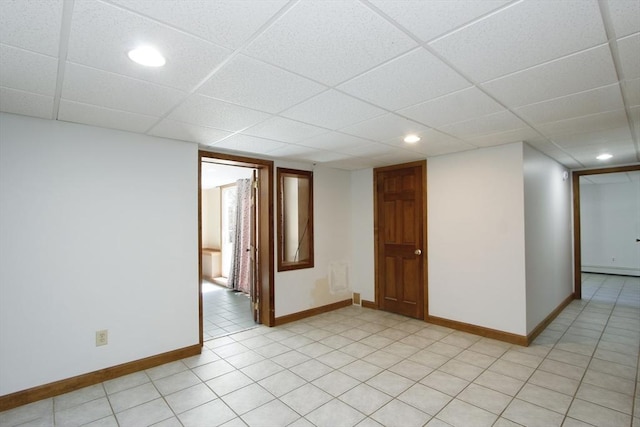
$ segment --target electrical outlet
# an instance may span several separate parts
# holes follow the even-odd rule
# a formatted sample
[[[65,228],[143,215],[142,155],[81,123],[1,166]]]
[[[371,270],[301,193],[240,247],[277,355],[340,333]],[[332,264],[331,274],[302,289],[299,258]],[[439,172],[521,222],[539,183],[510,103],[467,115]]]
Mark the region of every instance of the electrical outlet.
[[[108,330],[99,330],[101,331],[96,331],[96,346],[103,346],[108,344]]]

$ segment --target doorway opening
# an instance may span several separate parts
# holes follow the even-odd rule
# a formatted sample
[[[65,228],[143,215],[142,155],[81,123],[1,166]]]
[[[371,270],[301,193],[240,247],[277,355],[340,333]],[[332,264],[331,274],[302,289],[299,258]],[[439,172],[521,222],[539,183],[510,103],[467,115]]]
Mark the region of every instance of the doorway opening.
[[[198,168],[199,174],[199,277],[200,342],[260,324],[272,326],[274,321],[273,294],[273,185],[272,181],[273,162],[264,160],[200,151]]]
[[[601,254],[590,254],[584,253],[586,257],[582,256],[585,248],[582,247],[583,241],[590,239],[583,232],[583,225],[587,232],[586,227],[592,227],[583,221],[581,197],[581,183],[591,182],[594,186],[596,182],[606,182],[605,173],[609,180],[615,179],[613,174],[620,174],[637,173],[640,169],[640,165],[625,166],[577,171],[572,172],[573,200],[574,248],[574,296],[577,300],[582,298],[583,272],[583,261],[589,261],[589,258],[597,259]],[[630,253],[640,251],[640,224],[628,224],[630,232],[624,237],[630,241],[618,242],[615,245],[625,245]],[[596,265],[589,268],[603,269],[601,271],[593,270],[594,273],[602,272],[607,273],[615,272],[616,265]],[[611,263],[615,263],[615,255],[608,254],[606,263],[601,260],[596,264],[607,264],[612,259]],[[630,218],[638,218],[637,214],[631,213]],[[589,250],[593,249],[594,245],[590,245]],[[634,179],[630,177],[622,177],[626,179]],[[640,185],[640,182],[636,181],[636,185]],[[585,212],[585,219],[588,214]],[[614,224],[617,226],[622,224]]]

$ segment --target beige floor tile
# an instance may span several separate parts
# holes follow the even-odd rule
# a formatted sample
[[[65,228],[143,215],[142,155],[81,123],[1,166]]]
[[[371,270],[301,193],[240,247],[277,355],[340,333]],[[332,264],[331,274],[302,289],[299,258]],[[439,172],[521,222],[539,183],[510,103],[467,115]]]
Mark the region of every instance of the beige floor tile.
[[[567,415],[572,418],[591,424],[595,426],[605,427],[629,425],[632,421],[630,416],[617,411],[606,408],[599,405],[575,398],[569,410]]]
[[[344,427],[354,426],[360,422],[365,416],[360,412],[354,409],[340,400],[334,399],[304,416],[316,426],[346,426]]]
[[[572,397],[555,391],[532,384],[525,384],[516,397],[521,400],[552,410],[561,414],[565,414],[567,411],[572,401]]]
[[[582,378],[586,369],[586,368],[561,362],[555,360],[549,359],[545,359],[539,367],[540,370],[559,375],[564,376],[571,379],[580,381]]]
[[[549,389],[571,396],[573,396],[577,390],[579,382],[562,376],[538,370],[529,378],[529,383],[534,384]]]
[[[233,371],[214,378],[206,382],[207,386],[219,396],[223,396],[227,394],[252,383],[253,381],[248,377],[239,371]]]
[[[261,427],[268,423],[271,427],[284,427],[301,417],[297,413],[278,400],[273,400],[243,415],[242,420],[249,426]]]
[[[560,414],[541,407],[515,398],[510,405],[509,405],[501,416],[524,426],[533,427],[546,427],[561,426],[564,416]]]
[[[404,360],[389,368],[388,370],[409,379],[413,381],[419,381],[427,375],[433,371],[433,369],[413,361],[409,360]]]
[[[179,414],[208,402],[216,399],[218,397],[204,384],[199,382],[199,384],[164,397],[166,401],[174,412],[174,413]]]
[[[467,381],[462,379],[440,371],[434,371],[423,379],[420,383],[442,392],[451,396],[455,396],[466,387],[470,383]]]
[[[221,425],[235,418],[236,416],[230,408],[220,399],[214,400],[178,415],[178,417],[184,426],[187,427],[216,426]]]
[[[489,356],[475,351],[469,350],[465,350],[459,354],[454,359],[485,369],[492,365],[496,361],[496,357]]]
[[[148,426],[172,417],[174,416],[174,414],[163,399],[160,398],[129,409],[120,413],[116,414],[117,419],[120,427],[135,427]],[[61,424],[65,426],[69,424]]]
[[[275,397],[258,384],[251,384],[243,388],[237,390],[221,397],[225,404],[229,406],[236,414],[241,415],[262,405],[274,399]]]
[[[392,399],[392,397],[385,393],[381,392],[374,388],[365,384],[361,384],[341,395],[339,399],[366,415],[370,415]]]
[[[633,396],[635,389],[635,382],[612,375],[607,374],[590,369],[588,368],[582,381],[599,387]]]
[[[455,359],[451,359],[440,367],[438,370],[455,376],[459,378],[463,379],[467,381],[472,381],[480,375],[484,370],[478,367]]]
[[[601,388],[584,382],[579,388],[575,397],[593,403],[631,415],[632,413],[633,399],[631,395],[629,395]]]
[[[338,371],[334,371],[313,381],[312,384],[335,397],[338,396],[360,384],[359,381],[345,374]]]
[[[361,360],[357,360],[339,369],[341,373],[342,372],[362,382],[366,381],[381,372],[383,369],[378,366],[372,364]]]
[[[421,384],[415,384],[397,397],[398,399],[424,412],[433,416],[435,415],[452,400],[452,397],[446,394],[434,389]]]
[[[471,384],[461,392],[456,398],[498,415],[503,411],[512,400],[511,396],[498,392],[476,384]]]
[[[503,359],[499,359],[487,369],[491,370],[490,371],[509,376],[510,377],[525,381],[531,376],[535,369],[524,365],[512,362]]]
[[[453,399],[440,413],[437,414],[437,418],[455,427],[477,427],[490,426],[496,421],[497,417],[496,415],[457,399]]]
[[[284,370],[262,380],[257,383],[263,387],[277,398],[307,383],[305,380],[292,372]]]
[[[147,402],[154,400],[161,397],[160,394],[156,388],[152,383],[148,383],[132,388],[108,396],[109,401],[114,412],[117,413],[141,404]]]
[[[415,383],[415,382],[406,378],[389,371],[384,371],[365,382],[369,385],[392,396],[397,396]]]
[[[307,384],[286,394],[279,399],[292,409],[301,415],[305,415],[311,411],[319,407],[332,399],[331,395],[323,391],[317,387],[311,384]]]
[[[415,408],[397,400],[393,400],[371,415],[372,418],[386,427],[395,427],[418,426],[424,425],[431,417],[431,416]]]
[[[485,371],[473,382],[491,389],[511,396],[515,396],[524,384],[524,382],[508,376],[489,371]]]

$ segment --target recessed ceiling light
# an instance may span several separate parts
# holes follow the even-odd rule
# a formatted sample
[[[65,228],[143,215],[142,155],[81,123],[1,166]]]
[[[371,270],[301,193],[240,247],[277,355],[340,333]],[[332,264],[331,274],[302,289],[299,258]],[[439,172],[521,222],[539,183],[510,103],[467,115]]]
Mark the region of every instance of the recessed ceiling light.
[[[613,157],[611,154],[605,153],[596,157],[596,159],[600,160],[602,161],[607,160]]]
[[[420,141],[421,138],[418,136],[414,134],[409,134],[411,135],[407,135],[404,139],[404,142],[409,143],[415,143],[419,141]]]
[[[142,46],[128,52],[128,57],[133,61],[139,64],[150,67],[159,67],[165,65],[166,61],[164,57],[154,48],[149,46]]]

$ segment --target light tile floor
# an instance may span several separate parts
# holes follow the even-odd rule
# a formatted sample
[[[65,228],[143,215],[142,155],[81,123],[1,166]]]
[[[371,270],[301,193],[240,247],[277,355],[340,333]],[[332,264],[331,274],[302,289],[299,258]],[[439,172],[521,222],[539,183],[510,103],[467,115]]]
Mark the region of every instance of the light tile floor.
[[[514,346],[380,311],[350,307],[275,328],[259,327],[206,342],[203,354],[0,413],[0,426],[63,426],[233,426],[465,426],[640,426],[637,371],[640,340],[640,279],[597,275],[584,275],[583,300],[572,302],[529,348]]]
[[[222,286],[203,280],[203,332],[205,341],[217,337],[244,330],[256,326],[252,316],[249,297],[245,294],[238,292],[234,292]]]

